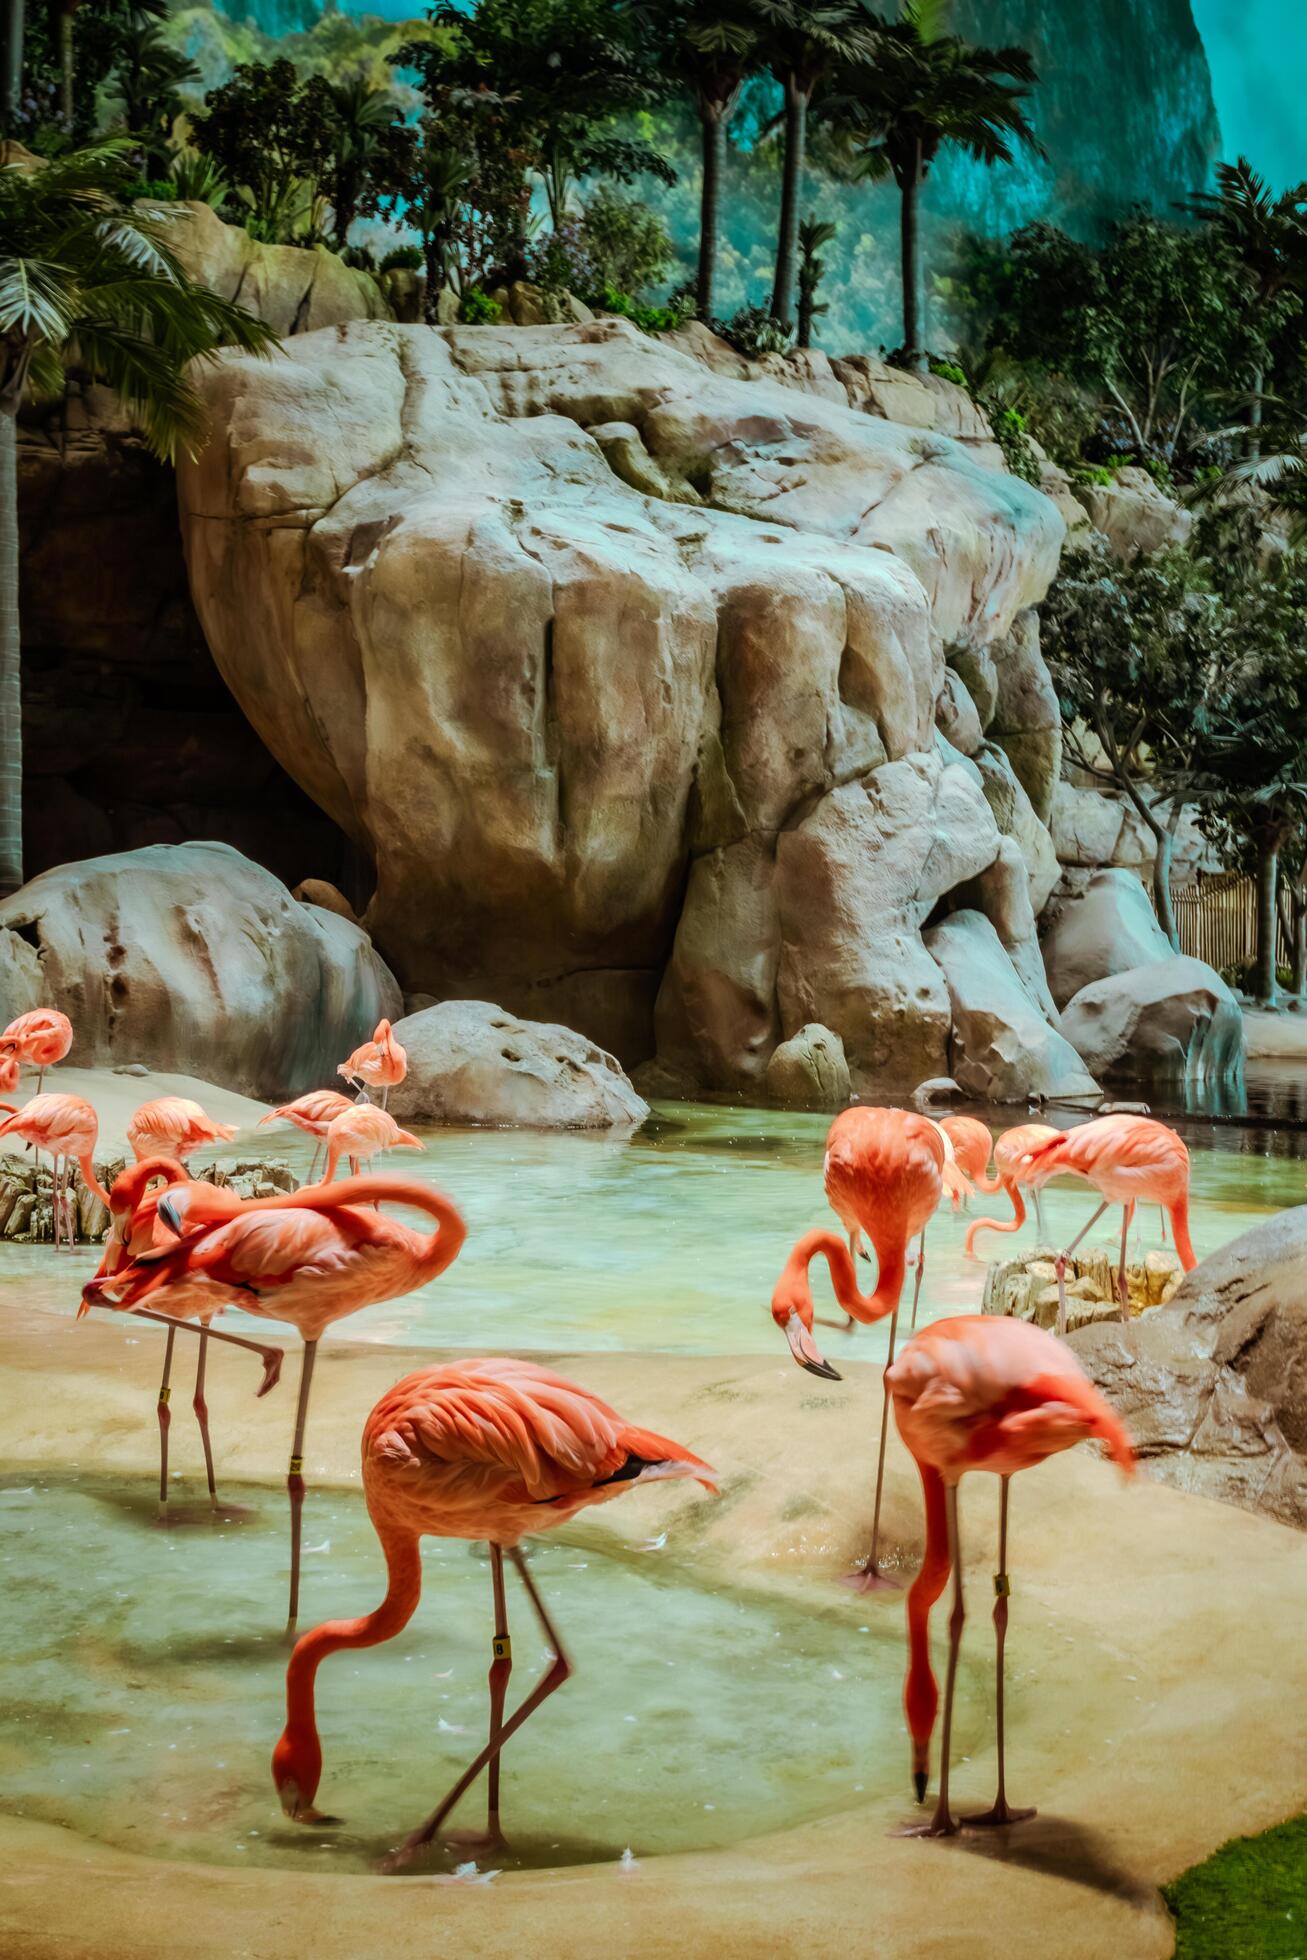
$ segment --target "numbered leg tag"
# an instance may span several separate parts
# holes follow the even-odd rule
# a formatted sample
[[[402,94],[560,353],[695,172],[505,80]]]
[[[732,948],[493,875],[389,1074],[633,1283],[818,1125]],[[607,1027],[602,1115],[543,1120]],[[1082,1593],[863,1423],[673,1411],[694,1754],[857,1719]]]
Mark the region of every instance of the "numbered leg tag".
[[[495,1659],[512,1660],[512,1646],[511,1637],[507,1635],[492,1637],[492,1652]]]
[[[994,1589],[996,1597],[1005,1598],[1009,1597],[1011,1593],[1011,1587],[1010,1580],[1007,1574],[997,1574],[994,1578]]]
[[[293,1476],[302,1474],[303,1460],[302,1456],[292,1456],[289,1465],[289,1474]]]

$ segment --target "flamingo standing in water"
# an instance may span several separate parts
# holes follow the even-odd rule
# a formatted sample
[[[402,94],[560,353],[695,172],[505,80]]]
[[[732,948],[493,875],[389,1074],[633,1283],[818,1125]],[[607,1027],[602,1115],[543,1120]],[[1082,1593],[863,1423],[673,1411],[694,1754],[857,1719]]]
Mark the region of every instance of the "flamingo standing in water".
[[[1010,1825],[1035,1813],[1009,1807],[1005,1787],[1004,1724],[1004,1647],[1008,1613],[1007,1532],[1009,1477],[1090,1436],[1101,1440],[1124,1471],[1133,1471],[1135,1457],[1125,1428],[1063,1343],[1027,1322],[999,1316],[966,1316],[940,1320],[912,1339],[888,1373],[898,1430],[919,1466],[926,1509],[926,1556],[906,1599],[910,1657],[904,1692],[916,1798],[923,1803],[928,1785],[930,1744],[938,1706],[938,1690],[929,1659],[929,1617],[952,1572],[954,1590],[943,1720],[938,1801],[932,1821],[916,1835],[949,1836],[959,1829],[949,1807],[949,1760],[952,1710],[964,1613],[957,1485],[967,1471],[988,1470],[1001,1478],[998,1565],[993,1618],[996,1640],[998,1789],[990,1811],[962,1820],[975,1825]]]
[[[389,1088],[403,1081],[407,1073],[407,1057],[405,1049],[395,1039],[390,1021],[383,1019],[377,1026],[372,1040],[361,1045],[338,1068],[338,1074],[350,1083],[382,1088],[382,1109],[386,1107]]]
[[[316,1139],[317,1144],[310,1167],[309,1180],[313,1180],[323,1140],[331,1121],[354,1106],[352,1099],[334,1090],[320,1090],[306,1093],[287,1104],[277,1107],[259,1120],[259,1128],[281,1121],[288,1121]]]
[[[51,1008],[38,1008],[19,1016],[0,1032],[0,1059],[38,1068],[38,1095],[42,1090],[45,1071],[65,1058],[72,1046],[73,1028],[68,1015]]]
[[[138,1159],[121,1172],[109,1192],[111,1228],[99,1269],[89,1286],[93,1289],[144,1253],[176,1241],[186,1231],[236,1215],[243,1203],[231,1189],[192,1179],[180,1161],[164,1156]],[[284,1350],[259,1344],[229,1334],[212,1332],[208,1323],[221,1305],[211,1288],[202,1289],[196,1303],[190,1303],[179,1285],[170,1295],[171,1317],[142,1310],[142,1317],[159,1320],[168,1326],[162,1375],[156,1406],[160,1435],[159,1517],[167,1519],[171,1374],[176,1330],[199,1333],[198,1354],[192,1406],[200,1429],[211,1506],[216,1506],[216,1484],[205,1393],[208,1342],[211,1337],[259,1353],[265,1373],[257,1395],[266,1394],[279,1379]],[[88,1310],[85,1289],[78,1318]],[[193,1313],[199,1326],[189,1325]]]
[[[326,1622],[298,1640],[287,1669],[287,1722],[273,1754],[273,1775],[282,1806],[291,1817],[306,1824],[330,1822],[313,1808],[323,1764],[315,1714],[315,1680],[321,1660],[335,1651],[376,1645],[399,1634],[417,1608],[421,1587],[420,1541],[424,1535],[489,1541],[494,1610],[488,1744],[462,1774],[425,1824],[404,1840],[399,1860],[428,1843],[483,1769],[488,1770],[487,1842],[499,1843],[499,1755],[508,1739],[573,1670],[519,1548],[522,1537],[564,1523],[585,1507],[608,1501],[640,1483],[692,1476],[715,1491],[715,1472],[692,1452],[658,1434],[631,1426],[591,1392],[523,1359],[492,1358],[421,1369],[389,1389],[369,1415],[362,1437],[364,1498],[386,1560],[388,1589],[380,1606],[362,1618]],[[502,1716],[512,1663],[503,1569],[504,1552],[515,1567],[552,1654],[548,1670],[506,1722]]]
[[[1028,1177],[1037,1188],[1064,1171],[1080,1176],[1095,1186],[1103,1200],[1081,1230],[1057,1255],[1056,1267],[1059,1293],[1058,1334],[1066,1331],[1065,1271],[1067,1258],[1111,1204],[1120,1203],[1123,1209],[1117,1291],[1123,1308],[1129,1305],[1126,1271],[1127,1238],[1137,1202],[1156,1202],[1170,1216],[1175,1247],[1183,1269],[1189,1272],[1196,1262],[1188,1227],[1189,1153],[1177,1132],[1153,1118],[1123,1113],[1099,1117],[1070,1131],[1055,1133],[1033,1156]]]
[[[988,1167],[993,1146],[993,1138],[988,1126],[978,1119],[961,1115],[952,1115],[941,1118],[939,1126],[951,1143],[959,1169],[974,1188],[991,1194],[1001,1188],[998,1176],[990,1176]],[[959,1200],[955,1196],[954,1209]]]
[[[135,1111],[127,1127],[126,1137],[138,1161],[150,1157],[167,1157],[183,1163],[197,1148],[220,1141],[229,1141],[237,1135],[237,1126],[220,1123],[211,1118],[196,1101],[176,1096],[164,1096],[144,1103]]]
[[[1060,1134],[1052,1126],[1038,1122],[1016,1126],[1003,1133],[994,1144],[994,1159],[998,1182],[1010,1198],[1013,1206],[1012,1220],[1003,1220],[986,1217],[976,1219],[968,1229],[965,1246],[966,1256],[973,1256],[975,1241],[982,1230],[992,1230],[1002,1233],[1015,1233],[1025,1222],[1027,1214],[1021,1193],[1023,1186],[1030,1184],[1030,1169],[1033,1153]],[[1034,1195],[1038,1219],[1038,1191]]]
[[[399,1147],[422,1151],[426,1148],[416,1136],[400,1128],[385,1110],[369,1103],[347,1103],[345,1109],[328,1123],[325,1132],[327,1156],[322,1183],[328,1186],[334,1178],[341,1156],[347,1157],[351,1173],[356,1176],[363,1161],[370,1163],[377,1153]]]
[[[0,1125],[0,1136],[20,1136],[36,1150],[43,1149],[51,1154],[53,1167],[53,1231],[56,1250],[61,1244],[60,1222],[63,1215],[63,1240],[71,1247],[75,1240],[67,1188],[69,1160],[76,1161],[86,1186],[107,1206],[110,1196],[97,1177],[92,1157],[98,1138],[98,1120],[93,1106],[85,1100],[65,1093],[39,1094],[19,1109],[8,1103],[0,1103],[0,1107],[11,1112]]]
[[[828,1135],[824,1167],[826,1195],[849,1235],[849,1254],[833,1232],[811,1232],[796,1243],[774,1292],[771,1311],[799,1365],[818,1375],[839,1380],[838,1373],[824,1360],[813,1339],[814,1312],[808,1270],[813,1256],[825,1256],[848,1327],[890,1316],[887,1372],[894,1359],[898,1312],[909,1244],[916,1233],[922,1235],[914,1285],[913,1320],[924,1274],[924,1228],[940,1202],[946,1154],[939,1128],[923,1115],[891,1109],[853,1108],[839,1114]],[[884,1388],[870,1556],[851,1581],[864,1591],[897,1584],[879,1571],[878,1546],[887,1434],[888,1386]],[[858,1291],[852,1254],[864,1229],[875,1249],[878,1269],[876,1292],[866,1297]]]
[[[291,1567],[288,1632],[295,1630],[298,1614],[302,1514],[304,1498],[303,1448],[312,1375],[319,1338],[330,1324],[365,1307],[403,1296],[433,1279],[454,1261],[467,1233],[457,1208],[432,1188],[378,1175],[307,1187],[290,1194],[245,1202],[234,1216],[186,1233],[174,1246],[144,1251],[114,1274],[87,1284],[83,1301],[136,1311],[147,1299],[166,1310],[175,1288],[190,1314],[237,1303],[246,1313],[293,1323],[305,1342],[287,1484],[291,1519]],[[418,1209],[436,1221],[436,1230],[424,1235],[371,1207],[387,1200]]]

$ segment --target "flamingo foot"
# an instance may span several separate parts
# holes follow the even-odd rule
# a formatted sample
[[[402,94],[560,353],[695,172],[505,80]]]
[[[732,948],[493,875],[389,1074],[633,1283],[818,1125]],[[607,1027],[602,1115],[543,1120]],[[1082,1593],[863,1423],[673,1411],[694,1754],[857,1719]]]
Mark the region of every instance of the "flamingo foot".
[[[258,1400],[277,1385],[280,1379],[284,1353],[281,1348],[267,1348],[258,1350],[263,1361],[264,1373],[259,1389],[255,1392]]]
[[[902,1589],[900,1581],[880,1570],[877,1564],[869,1561],[866,1565],[851,1573],[841,1575],[839,1583],[858,1594],[864,1594],[880,1591],[898,1591]]]
[[[508,1850],[508,1841],[498,1826],[488,1827],[482,1830],[471,1828],[453,1829],[439,1833],[441,1841],[452,1848],[473,1855]]]
[[[894,1830],[891,1835],[904,1838],[938,1839],[955,1837],[961,1835],[961,1824],[949,1811],[938,1809],[928,1823],[901,1826]]]
[[[963,1828],[998,1828],[1026,1821],[1038,1815],[1034,1807],[1012,1807],[1003,1799],[999,1799],[987,1812],[963,1815],[960,1820]]]
[[[341,1826],[345,1820],[337,1816],[321,1812],[310,1804],[287,1812],[290,1821],[303,1825],[327,1828],[333,1828]]]

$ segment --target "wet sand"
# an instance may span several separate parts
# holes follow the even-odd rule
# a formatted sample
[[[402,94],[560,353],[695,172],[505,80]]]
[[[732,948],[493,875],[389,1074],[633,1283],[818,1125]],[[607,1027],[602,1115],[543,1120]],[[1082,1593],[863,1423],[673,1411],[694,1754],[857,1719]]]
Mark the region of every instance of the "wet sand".
[[[1008,1767],[1011,1800],[1040,1805],[1039,1819],[1010,1833],[931,1844],[891,1835],[912,1819],[906,1738],[892,1740],[903,1798],[879,1796],[836,1816],[719,1851],[504,1875],[487,1884],[237,1870],[140,1858],[47,1825],[0,1819],[0,1954],[7,1960],[159,1960],[183,1950],[195,1960],[267,1960],[309,1951],[319,1960],[423,1960],[454,1953],[547,1960],[589,1950],[662,1956],[945,1956],[1169,1956],[1173,1935],[1155,1888],[1234,1833],[1263,1829],[1307,1802],[1307,1749],[1296,1713],[1307,1685],[1307,1544],[1288,1529],[1116,1472],[1082,1448],[1016,1480],[1013,1491]],[[632,1492],[571,1528],[574,1543],[634,1545],[666,1529],[668,1555],[707,1581],[844,1605],[850,1624],[850,1677],[831,1687],[858,1709],[856,1627],[874,1613],[902,1624],[901,1596],[855,1597],[834,1584],[868,1542],[879,1370],[853,1361],[842,1385],[800,1375],[782,1349],[773,1358],[598,1354],[551,1358],[637,1419],[674,1435],[715,1462],[724,1480],[719,1501],[682,1485]],[[0,1333],[0,1459],[5,1469],[92,1469],[150,1483],[155,1469],[155,1330],[27,1311],[8,1287]],[[321,1353],[306,1460],[311,1526],[313,1486],[357,1484],[357,1433],[378,1392],[411,1367],[439,1357],[327,1338]],[[219,1349],[209,1380],[219,1472],[276,1487],[284,1474],[291,1395],[252,1400],[251,1358]],[[962,1488],[970,1660],[988,1666],[997,1483],[976,1477]],[[892,1438],[885,1520],[896,1563],[910,1576],[921,1550],[916,1469]],[[983,1808],[993,1794],[992,1724],[986,1724],[953,1774],[957,1805]],[[397,1765],[418,1820],[437,1793],[422,1752],[422,1683],[415,1679],[413,1761]],[[180,1395],[173,1455],[195,1495],[198,1447]],[[558,1764],[559,1813],[584,1762]],[[936,1611],[936,1655],[942,1659],[945,1614]],[[562,1692],[585,1692],[581,1673]]]

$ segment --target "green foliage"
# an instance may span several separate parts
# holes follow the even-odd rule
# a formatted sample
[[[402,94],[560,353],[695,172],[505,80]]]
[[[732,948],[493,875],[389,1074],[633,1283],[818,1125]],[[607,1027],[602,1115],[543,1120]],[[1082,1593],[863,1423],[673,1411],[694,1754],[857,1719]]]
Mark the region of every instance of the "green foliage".
[[[637,199],[624,196],[613,185],[599,184],[584,203],[580,231],[597,279],[625,293],[638,294],[659,283],[674,264],[676,255],[665,220]]]
[[[1025,418],[1019,410],[1001,403],[987,404],[982,401],[981,405],[987,407],[996,442],[1011,472],[1033,485],[1039,485],[1042,476],[1040,459],[1028,435]]]
[[[155,454],[171,459],[180,447],[195,454],[206,434],[202,405],[186,370],[190,360],[207,358],[225,341],[257,352],[275,345],[275,335],[240,307],[191,282],[168,243],[168,227],[178,214],[164,205],[130,207],[124,196],[132,181],[128,140],[121,138],[61,157],[36,172],[0,166],[0,401],[19,405],[27,392],[49,397],[62,391],[66,360],[114,390],[133,415]]]
[[[411,178],[416,138],[401,118],[391,90],[374,86],[361,76],[353,75],[327,84],[335,120],[326,190],[333,210],[336,244],[343,249],[354,220],[376,216],[397,203]]]
[[[213,160],[192,149],[181,149],[173,156],[171,174],[177,199],[206,203],[215,210],[221,210],[231,195],[231,188],[225,173]]]
[[[419,246],[406,244],[391,249],[382,256],[378,267],[381,272],[398,269],[413,270],[421,270],[423,265],[423,255]]]
[[[241,188],[250,209],[250,234],[276,243],[299,237],[311,242],[321,234],[325,179],[332,162],[338,127],[331,85],[319,75],[300,81],[290,60],[281,57],[270,64],[241,64],[229,82],[208,94],[206,112],[191,116],[192,141]]]
[[[929,371],[934,375],[964,388],[969,385],[965,370],[955,362],[939,357],[931,357],[929,361]],[[1017,416],[1020,426],[1024,429],[1024,417]],[[1017,411],[1010,411],[1015,415]]]
[[[146,179],[142,177],[131,179],[124,185],[122,194],[125,201],[131,202],[140,199],[150,199],[156,201],[176,200],[179,195],[176,181],[171,178]]]
[[[135,15],[121,28],[111,71],[110,101],[127,132],[139,138],[149,164],[165,170],[168,165],[174,123],[184,107],[182,91],[199,80],[199,71],[192,62],[171,46],[157,22],[143,15]]]
[[[1234,1839],[1161,1890],[1176,1923],[1175,1960],[1299,1960],[1307,1934],[1307,1818],[1296,1818],[1257,1836]]]
[[[462,295],[459,311],[460,320],[467,324],[495,324],[501,319],[503,310],[502,305],[478,286],[473,286]]]
[[[648,333],[675,331],[693,317],[693,300],[688,294],[678,294],[665,306],[642,304],[630,295],[610,285],[605,285],[597,293],[587,296],[587,302],[597,310],[627,318]]]
[[[784,352],[790,344],[791,332],[775,319],[768,307],[755,305],[741,309],[727,321],[714,321],[713,330],[739,352],[750,359],[766,354]]]

